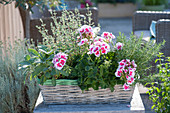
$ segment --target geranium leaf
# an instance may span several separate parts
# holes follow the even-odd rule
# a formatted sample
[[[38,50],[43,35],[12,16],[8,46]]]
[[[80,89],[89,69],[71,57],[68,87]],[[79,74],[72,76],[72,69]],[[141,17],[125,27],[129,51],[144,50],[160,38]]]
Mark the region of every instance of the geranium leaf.
[[[56,69],[54,67],[51,72],[51,74],[52,76],[57,75]]]
[[[52,79],[52,85],[55,86],[56,86],[56,80],[54,76]]]
[[[51,73],[50,72],[46,72],[45,75],[48,79],[51,78]]]
[[[35,49],[29,48],[28,51],[29,53],[35,56],[39,56],[39,54]]]
[[[33,78],[34,77],[40,74],[40,71],[41,73],[43,69],[47,67],[43,64],[41,64],[36,67],[35,68],[32,74]]]
[[[24,59],[27,61],[29,61],[31,57],[29,56],[31,55],[28,55],[24,56]]]

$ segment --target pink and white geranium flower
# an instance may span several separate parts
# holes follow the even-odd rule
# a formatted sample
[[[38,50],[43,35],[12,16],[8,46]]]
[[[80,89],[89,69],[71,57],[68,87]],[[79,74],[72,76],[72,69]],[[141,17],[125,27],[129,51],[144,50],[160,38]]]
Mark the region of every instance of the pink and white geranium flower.
[[[93,43],[95,44],[90,45],[90,48],[88,54],[93,54],[94,53],[96,57],[98,57],[102,54],[106,54],[110,51],[110,47],[109,44],[108,44],[105,42],[96,41],[96,42]]]
[[[62,52],[58,53],[54,56],[54,57],[52,61],[52,63],[53,63],[55,68],[59,70],[61,70],[65,64],[67,59],[67,57],[68,55],[64,53],[60,53]]]
[[[106,39],[109,43],[113,40],[111,39],[115,39],[115,36],[111,33],[107,32],[103,32],[101,36]]]
[[[82,27],[78,29],[78,31],[80,35],[81,39],[84,38],[90,39],[93,40],[94,36],[95,36],[93,30],[93,28],[91,26],[87,25],[83,25]]]
[[[116,78],[117,77],[121,77],[122,70],[117,70],[115,73]]]
[[[135,80],[134,77],[129,77],[127,80],[127,84],[132,84],[134,81]]]
[[[106,41],[106,39],[102,37],[98,36],[94,39],[94,42],[100,41],[101,42]]]
[[[116,49],[118,50],[122,50],[123,46],[123,44],[119,42],[117,43],[116,44]]]
[[[78,46],[84,45],[84,44],[88,42],[88,39],[86,38],[82,39],[81,40],[78,44]]]
[[[133,84],[133,83],[135,79],[134,76],[135,78],[135,73],[137,65],[136,65],[134,60],[130,61],[129,59],[123,59],[123,60],[119,62],[119,65],[115,74],[116,77],[121,77],[126,81],[126,82],[123,87],[124,87],[124,90],[128,90],[129,89],[129,85]],[[122,77],[123,75],[125,77]]]
[[[125,83],[123,86],[124,90],[131,90],[129,88],[130,86]]]

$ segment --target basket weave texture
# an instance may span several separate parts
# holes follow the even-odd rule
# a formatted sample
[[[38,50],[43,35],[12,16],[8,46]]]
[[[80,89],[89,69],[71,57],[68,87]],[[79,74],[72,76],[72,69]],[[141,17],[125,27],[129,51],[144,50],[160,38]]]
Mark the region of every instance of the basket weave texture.
[[[117,85],[116,84],[115,89],[112,93],[109,88],[105,89],[94,90],[91,88],[87,91],[82,92],[80,88],[77,85],[77,84],[76,80],[58,80],[56,81],[57,85],[55,86],[50,85],[49,81],[48,81],[42,86],[40,86],[44,101],[45,104],[104,104],[123,103],[129,103],[131,99],[134,89],[132,86],[129,91],[124,91],[122,85]]]

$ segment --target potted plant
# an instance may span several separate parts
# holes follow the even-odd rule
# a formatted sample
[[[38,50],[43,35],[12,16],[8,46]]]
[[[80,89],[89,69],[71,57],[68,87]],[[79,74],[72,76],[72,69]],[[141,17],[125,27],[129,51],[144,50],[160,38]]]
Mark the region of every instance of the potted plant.
[[[87,4],[89,6],[87,7],[92,7],[93,6],[93,2],[90,0],[80,0],[81,6],[80,4],[80,8],[85,8]]]
[[[166,5],[167,5],[168,1],[168,0],[142,0],[142,5],[143,3],[142,10],[158,11],[163,11],[164,10]]]
[[[99,17],[103,18],[104,16],[104,18],[107,17],[107,18],[114,17],[130,17],[134,14],[133,13],[137,8],[136,3],[135,5],[136,1],[134,0],[95,0],[98,5],[99,13]]]
[[[82,18],[81,19],[77,9],[75,12],[77,14],[74,14],[70,11],[64,10],[61,17],[52,16],[54,23],[51,23],[52,34],[49,34],[48,30],[45,28],[45,24],[41,21],[42,25],[37,27],[44,38],[43,39],[43,43],[40,44],[35,48],[28,47],[29,54],[25,54],[25,60],[20,63],[20,69],[26,69],[26,76],[31,78],[38,78],[41,85],[42,92],[44,96],[45,103],[70,104],[81,103],[79,104],[92,103],[111,103],[120,101],[126,102],[130,102],[131,97],[133,92],[133,87],[130,87],[130,85],[135,84],[139,77],[139,75],[143,75],[148,67],[149,61],[153,59],[156,53],[159,51],[160,45],[147,43],[142,47],[142,36],[139,40],[132,35],[128,41],[126,37],[120,34],[120,36],[116,38],[113,34],[108,32],[103,32],[102,35],[98,35],[99,27],[95,28],[91,22],[90,16],[91,16],[90,10],[87,14],[89,21],[84,21]],[[86,25],[82,25],[81,21],[83,21]]]

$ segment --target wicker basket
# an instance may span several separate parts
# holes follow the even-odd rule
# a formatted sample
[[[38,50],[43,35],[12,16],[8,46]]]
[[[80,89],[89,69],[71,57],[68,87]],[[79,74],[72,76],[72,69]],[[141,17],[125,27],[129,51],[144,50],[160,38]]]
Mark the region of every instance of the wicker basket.
[[[114,92],[111,92],[109,88],[105,89],[101,89],[97,90],[89,89],[89,91],[84,91],[83,94],[81,90],[77,85],[77,81],[75,80],[69,80],[63,79],[65,80],[56,80],[57,85],[56,86],[52,86],[50,83],[52,82],[50,80],[46,81],[44,85],[42,86],[40,86],[44,101],[45,104],[104,104],[123,103],[129,103],[131,99],[133,92],[134,88],[132,86],[130,90],[126,91],[124,91],[122,85],[116,85],[115,88]]]

